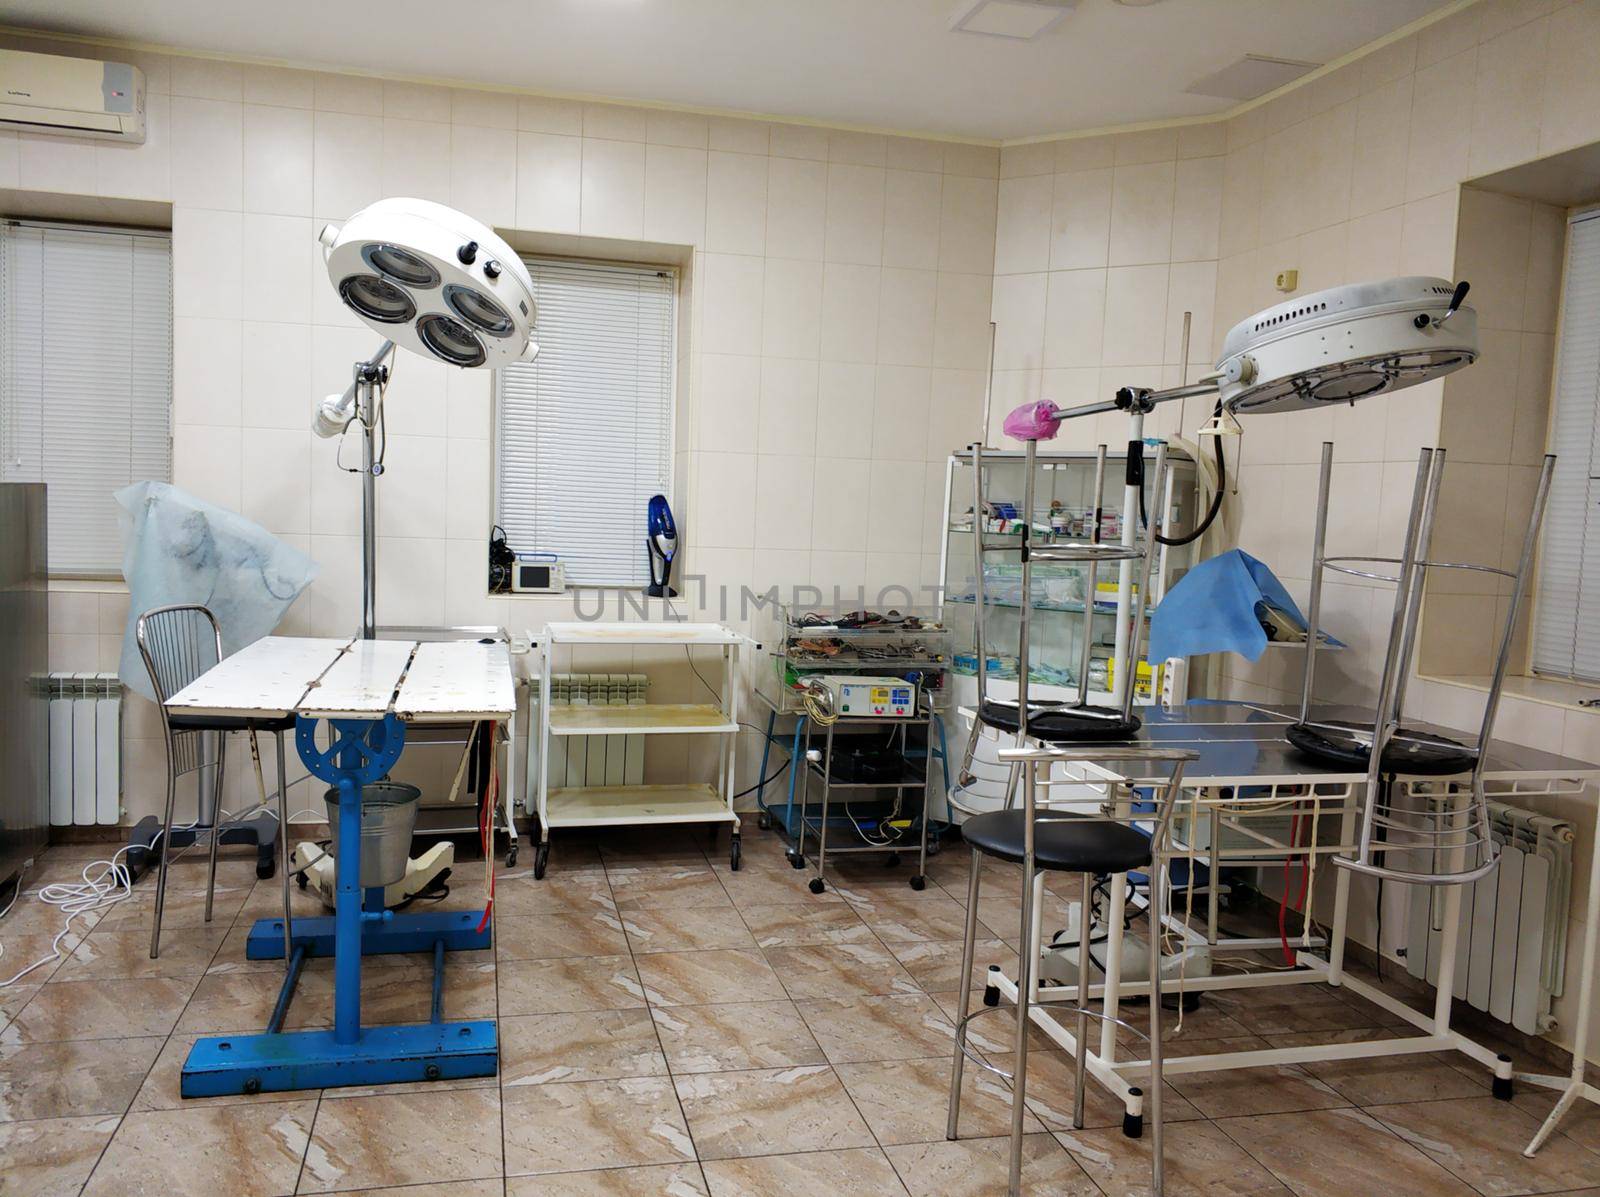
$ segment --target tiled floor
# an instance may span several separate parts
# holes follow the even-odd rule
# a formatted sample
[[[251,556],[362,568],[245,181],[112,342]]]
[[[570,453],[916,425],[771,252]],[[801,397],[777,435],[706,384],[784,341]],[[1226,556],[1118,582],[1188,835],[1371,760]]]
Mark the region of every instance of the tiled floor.
[[[243,960],[244,928],[278,904],[277,881],[256,883],[250,860],[223,863],[214,923],[203,924],[203,864],[191,858],[176,865],[161,959],[146,955],[152,882],[90,929],[67,961],[0,995],[0,1195],[132,1194],[252,1197],[337,1191],[421,1197],[557,1194],[779,1195],[913,1194],[946,1197],[1003,1193],[1009,1093],[1001,1081],[969,1068],[960,1142],[943,1139],[967,854],[936,857],[926,891],[911,892],[901,872],[859,866],[840,888],[815,897],[784,861],[776,837],[750,832],[738,875],[702,834],[558,844],[545,882],[521,870],[500,877],[496,952],[450,958],[445,1016],[499,1018],[502,1069],[495,1080],[187,1101],[178,1098],[179,1068],[196,1036],[262,1028],[277,992],[282,964]],[[1285,1067],[1179,1078],[1169,1084],[1168,1194],[1599,1195],[1600,1155],[1600,1109],[1578,1111],[1534,1161],[1518,1151],[1550,1103],[1537,1092],[1500,1104],[1462,1057]],[[1026,1178],[1030,1194],[1122,1197],[1147,1191],[1149,1143],[1122,1137],[1119,1106],[1091,1085],[1086,1129],[1071,1129],[1071,1061],[1045,1046],[1031,1056]],[[1334,992],[1235,993],[1208,1000],[1169,1045],[1187,1052],[1297,1043],[1321,1027],[1354,1037],[1380,1036],[1391,1018]],[[426,1020],[429,963],[394,957],[368,961],[363,1016],[370,1024]],[[57,917],[24,898],[0,926],[6,968],[44,950]],[[1007,878],[998,867],[983,900],[982,962],[1013,959]],[[326,1026],[331,1015],[331,962],[308,965],[287,1025]],[[47,852],[28,885],[75,875],[87,848]],[[974,1024],[980,1049],[1007,1056],[1009,1016],[1004,1012]],[[479,870],[465,866],[448,905],[465,909],[479,900]]]

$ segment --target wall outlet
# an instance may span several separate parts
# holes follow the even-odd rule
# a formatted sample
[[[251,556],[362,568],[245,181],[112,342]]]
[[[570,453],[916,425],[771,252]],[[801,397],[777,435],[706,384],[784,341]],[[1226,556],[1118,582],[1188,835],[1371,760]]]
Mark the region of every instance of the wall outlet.
[[[1294,269],[1288,269],[1276,273],[1274,284],[1277,291],[1288,293],[1296,290],[1298,283],[1298,271]]]

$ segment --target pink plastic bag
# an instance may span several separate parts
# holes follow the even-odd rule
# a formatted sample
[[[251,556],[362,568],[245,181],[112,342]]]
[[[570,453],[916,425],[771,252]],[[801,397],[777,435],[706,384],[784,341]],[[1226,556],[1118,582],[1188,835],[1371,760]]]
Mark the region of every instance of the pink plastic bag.
[[[1017,440],[1051,440],[1058,434],[1060,422],[1052,417],[1060,410],[1054,403],[1046,400],[1022,405],[1007,415],[1003,425],[1004,434]]]

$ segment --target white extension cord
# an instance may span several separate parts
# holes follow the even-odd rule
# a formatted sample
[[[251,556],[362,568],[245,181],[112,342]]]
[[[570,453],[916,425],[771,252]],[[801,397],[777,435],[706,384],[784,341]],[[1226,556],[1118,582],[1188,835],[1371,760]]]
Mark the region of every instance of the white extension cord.
[[[73,923],[79,916],[103,910],[128,899],[132,893],[132,879],[128,866],[119,859],[130,849],[125,845],[109,859],[89,862],[83,867],[81,883],[64,882],[45,885],[36,895],[39,901],[62,910],[66,915],[66,921],[53,940],[50,952],[7,979],[0,981],[0,990],[12,986],[37,969],[62,958],[62,944],[71,932]],[[5,913],[9,914],[22,892],[25,871],[17,877],[16,891]],[[0,942],[0,957],[4,952],[4,945]]]

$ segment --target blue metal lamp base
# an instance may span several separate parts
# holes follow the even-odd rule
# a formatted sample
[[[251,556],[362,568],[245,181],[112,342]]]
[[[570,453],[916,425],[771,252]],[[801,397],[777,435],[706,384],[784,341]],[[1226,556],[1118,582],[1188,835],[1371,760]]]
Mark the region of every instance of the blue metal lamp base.
[[[181,1095],[186,1098],[487,1076],[497,1072],[497,1032],[495,1022],[489,1020],[365,1028],[355,1044],[339,1044],[332,1029],[207,1038],[195,1042],[181,1075]]]
[[[361,788],[388,771],[403,749],[404,726],[391,715],[382,721],[333,720],[331,746],[324,751],[315,744],[314,722],[301,717],[295,738],[303,761],[313,774],[340,787],[336,915],[293,920],[293,952],[268,1029],[262,1034],[212,1037],[196,1041],[182,1069],[180,1091],[184,1098],[490,1076],[497,1072],[497,1028],[493,1020],[445,1022],[442,1017],[445,952],[489,948],[490,928],[478,929],[483,911],[429,911],[395,916],[383,909],[383,888],[360,889]],[[362,1027],[360,1019],[360,962],[363,955],[431,952],[434,965],[431,1021],[422,1025]],[[284,1033],[281,1027],[306,957],[334,956],[334,1028]],[[250,929],[245,952],[249,959],[281,959],[284,953],[283,920],[261,919]]]
[[[398,914],[361,923],[361,954],[365,956],[398,953],[430,952],[441,939],[447,951],[489,949],[492,940],[490,927],[478,932],[483,910],[462,911],[429,911],[410,914]],[[305,946],[310,957],[335,956],[336,916],[294,918],[292,928],[294,945]],[[257,919],[247,936],[246,957],[251,960],[278,959],[283,958],[283,919]]]

